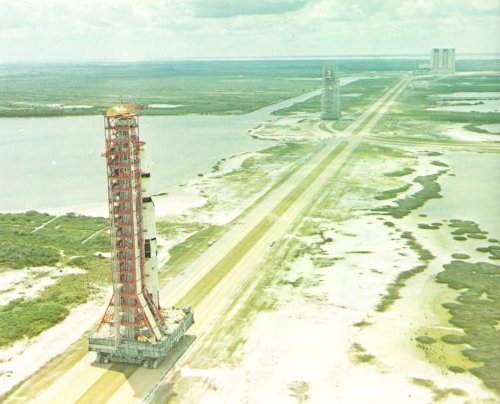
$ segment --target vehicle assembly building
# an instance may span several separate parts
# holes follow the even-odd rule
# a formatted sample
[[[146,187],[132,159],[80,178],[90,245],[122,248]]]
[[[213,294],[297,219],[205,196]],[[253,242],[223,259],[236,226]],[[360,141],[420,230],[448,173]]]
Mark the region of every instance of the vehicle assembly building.
[[[451,74],[455,73],[455,48],[435,48],[431,50],[430,70],[431,74],[442,75]]]
[[[323,69],[323,82],[321,103],[322,111],[321,118],[324,120],[335,120],[340,118],[341,114],[340,92],[339,81],[337,76],[331,66],[325,66]]]
[[[113,295],[96,333],[89,338],[89,351],[97,351],[97,362],[107,363],[111,361],[141,364],[154,369],[194,322],[193,314],[190,308],[164,310],[160,308],[156,240],[155,207],[151,196],[150,181],[150,173],[141,166],[145,151],[144,145],[139,136],[139,125],[138,106],[131,104],[119,104],[109,109],[105,116],[105,135],[110,227]]]

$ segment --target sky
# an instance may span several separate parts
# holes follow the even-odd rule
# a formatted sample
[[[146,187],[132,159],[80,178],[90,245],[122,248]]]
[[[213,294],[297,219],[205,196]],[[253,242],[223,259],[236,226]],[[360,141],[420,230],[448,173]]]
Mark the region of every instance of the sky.
[[[428,55],[432,47],[455,47],[458,55],[476,53],[500,53],[500,0],[77,0],[0,0],[0,63],[18,62],[126,61],[177,59],[230,58],[332,57],[350,55]]]

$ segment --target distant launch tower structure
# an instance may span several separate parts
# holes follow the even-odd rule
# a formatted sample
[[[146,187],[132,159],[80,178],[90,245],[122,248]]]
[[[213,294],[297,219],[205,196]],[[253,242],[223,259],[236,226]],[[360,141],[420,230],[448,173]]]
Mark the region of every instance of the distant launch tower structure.
[[[431,74],[442,75],[455,74],[455,48],[434,48],[431,52],[430,68]]]
[[[341,114],[340,91],[338,78],[331,66],[325,66],[323,69],[323,83],[321,103],[322,109],[322,114],[321,116],[323,120],[335,120],[340,118]]]
[[[109,109],[105,116],[105,133],[110,229],[113,294],[96,334],[89,339],[89,350],[98,352],[98,362],[105,363],[112,361],[143,364],[147,367],[156,367],[160,361],[193,323],[193,314],[189,308],[182,310],[173,309],[167,311],[160,309],[158,279],[155,211],[150,188],[150,173],[141,164],[145,152],[144,143],[139,136],[139,125],[138,106],[133,104],[120,104]]]

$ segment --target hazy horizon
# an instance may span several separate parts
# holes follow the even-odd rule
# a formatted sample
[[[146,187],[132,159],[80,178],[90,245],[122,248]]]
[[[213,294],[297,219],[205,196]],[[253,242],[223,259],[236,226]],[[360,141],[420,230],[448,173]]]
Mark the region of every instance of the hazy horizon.
[[[431,50],[430,48],[428,54],[404,54],[378,55],[372,54],[360,55],[338,55],[324,56],[320,55],[314,56],[284,56],[280,57],[266,56],[242,57],[233,57],[229,56],[225,57],[175,57],[154,59],[120,60],[119,59],[113,60],[90,60],[60,60],[14,61],[0,62],[0,65],[33,64],[56,64],[116,64],[139,63],[185,62],[234,61],[265,61],[308,60],[312,61],[317,60],[376,60],[380,59],[393,60],[416,60],[423,61],[430,60],[430,54]],[[500,59],[500,52],[496,53],[468,53],[462,54],[458,53],[455,60],[495,60]]]
[[[0,0],[3,11],[0,16],[0,39],[3,45],[0,51],[0,63],[41,62],[145,61],[174,60],[301,58],[382,57],[415,55],[424,57],[435,47],[457,48],[457,56],[469,54],[500,54],[500,1],[494,0],[355,0],[347,2],[339,0],[262,0],[258,1],[188,0],[181,1],[165,0],[83,0],[74,3],[61,0],[49,0],[43,3],[32,0],[21,0],[14,2]]]

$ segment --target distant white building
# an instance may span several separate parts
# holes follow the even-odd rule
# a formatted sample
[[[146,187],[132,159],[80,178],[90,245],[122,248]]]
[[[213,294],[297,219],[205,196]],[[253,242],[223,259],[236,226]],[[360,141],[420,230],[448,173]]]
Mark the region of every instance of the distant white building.
[[[323,69],[323,85],[321,102],[322,110],[321,116],[323,120],[335,120],[340,118],[341,114],[340,93],[339,80],[334,70],[331,66],[325,66]]]
[[[455,73],[455,48],[435,48],[431,50],[430,70],[431,74],[442,75],[451,74]]]

